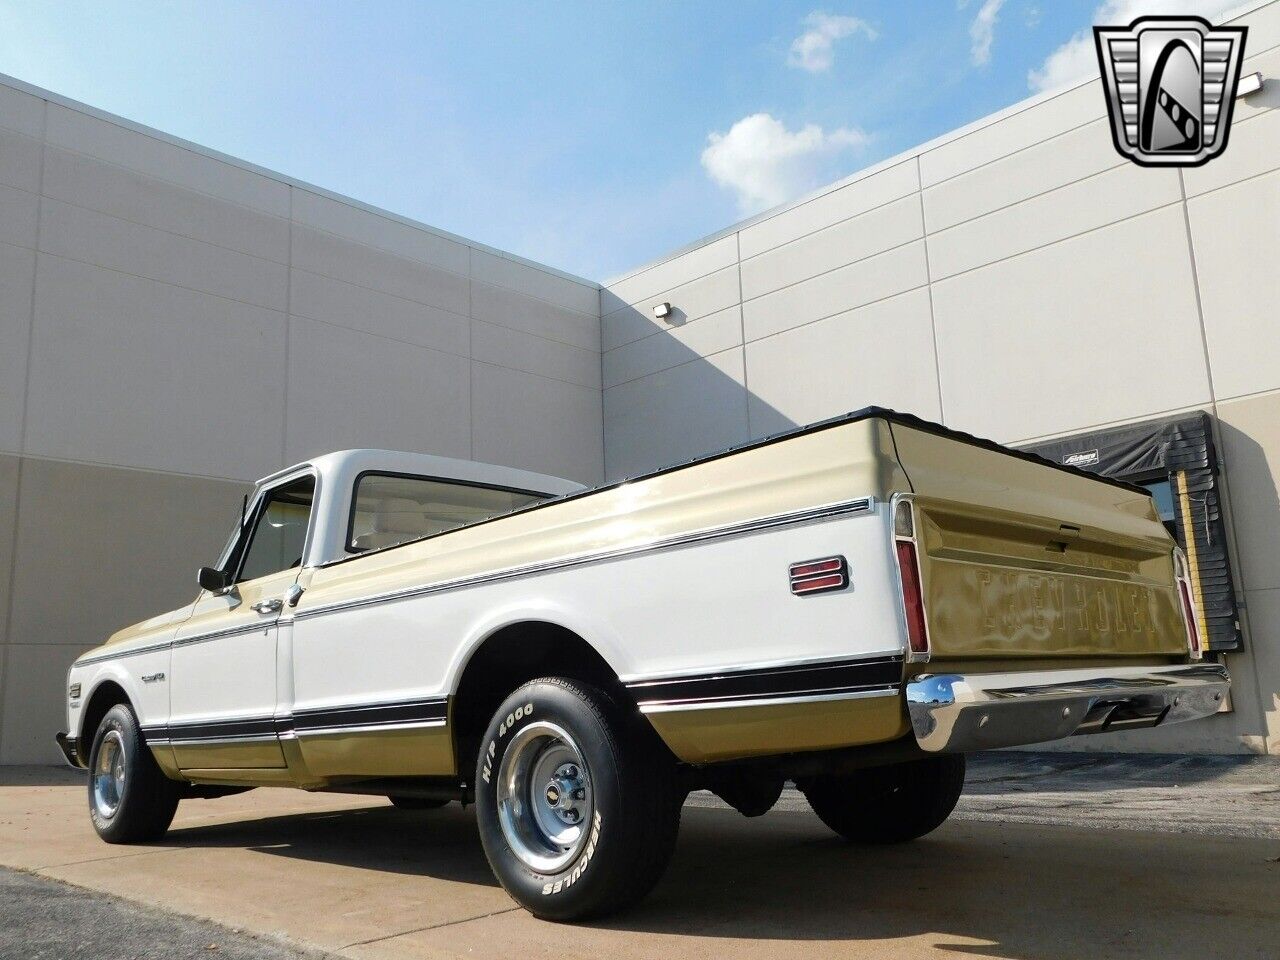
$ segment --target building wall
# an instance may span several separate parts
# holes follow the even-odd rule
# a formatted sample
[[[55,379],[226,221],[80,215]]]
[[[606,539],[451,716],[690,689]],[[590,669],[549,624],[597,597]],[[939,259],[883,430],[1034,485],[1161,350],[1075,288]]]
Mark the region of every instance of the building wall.
[[[61,726],[65,671],[73,657],[117,628],[191,599],[196,567],[216,557],[250,480],[333,448],[379,446],[482,460],[597,482],[603,474],[597,285],[359,205],[15,83],[0,82],[0,762],[55,761],[51,735]]]
[[[1248,651],[1229,660],[1235,678],[1235,713],[1157,735],[1089,737],[1069,744],[1079,749],[1280,750],[1280,509],[1275,478],[1280,465],[1280,269],[1280,4],[1271,3],[1243,17],[1250,28],[1244,70],[1270,77],[1262,92],[1238,102],[1228,151],[1207,166],[1186,171],[1141,169],[1116,154],[1098,81],[1032,100],[605,285],[601,297],[606,475],[622,477],[871,404],[898,408],[1012,445],[1197,408],[1217,416],[1237,577],[1247,620]],[[671,324],[654,320],[651,307],[664,300],[674,307]]]

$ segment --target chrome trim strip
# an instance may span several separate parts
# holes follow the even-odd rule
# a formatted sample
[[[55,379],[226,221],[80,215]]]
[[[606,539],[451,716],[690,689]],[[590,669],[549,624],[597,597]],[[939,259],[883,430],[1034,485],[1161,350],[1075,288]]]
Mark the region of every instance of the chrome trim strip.
[[[194,738],[186,738],[176,737],[165,741],[147,739],[148,744],[164,742],[174,746],[219,745],[256,742],[268,743],[277,741],[277,736],[273,734],[264,734]]]
[[[295,728],[292,732],[295,737],[300,740],[310,736],[341,734],[356,734],[360,733],[435,728],[442,728],[447,726],[447,721],[443,719],[436,720],[414,721],[399,723],[374,724],[359,726],[310,727],[301,729]]]
[[[823,694],[696,703],[662,703],[640,704],[640,711],[645,714],[752,707],[766,707],[810,703],[840,701],[898,696],[899,690],[896,686],[880,689],[831,694]]]
[[[73,662],[70,669],[119,658],[155,652],[170,649],[172,642],[171,638],[165,640],[127,649],[86,656],[78,659]]]
[[[897,658],[901,661],[904,656],[902,648],[898,648],[849,654],[840,654],[792,659],[762,661],[753,663],[725,666],[710,670],[704,667],[696,670],[657,675],[641,675],[619,678],[623,684],[629,686],[653,682],[674,682],[686,679],[698,679],[706,676],[783,670],[795,667],[821,666],[849,662]]]
[[[197,644],[209,641],[257,632],[265,632],[277,625],[277,621],[263,621],[256,622],[187,637],[172,638],[154,643],[115,652],[98,654],[73,661],[72,668],[119,658]]]
[[[261,621],[202,634],[197,634],[185,637],[176,637],[170,642],[172,647],[175,648],[203,643],[209,641],[259,632],[267,632],[276,625],[276,621]]]
[[[497,572],[451,580],[299,610],[292,619],[297,621],[325,614],[456,590],[590,564],[608,561],[645,553],[677,548],[713,540],[743,535],[767,529],[823,520],[846,515],[874,513],[875,497],[861,497],[855,499],[693,532],[641,545],[523,566]]]

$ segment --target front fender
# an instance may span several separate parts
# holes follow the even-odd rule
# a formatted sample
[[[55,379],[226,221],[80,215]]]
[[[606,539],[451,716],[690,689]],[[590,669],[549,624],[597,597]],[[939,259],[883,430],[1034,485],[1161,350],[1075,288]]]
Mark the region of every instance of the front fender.
[[[78,669],[73,665],[68,681],[81,683],[80,708],[72,711],[74,723],[69,723],[69,729],[83,747],[86,754],[89,741],[95,734],[96,730],[87,730],[84,725],[89,706],[106,683],[113,682],[122,689],[131,706],[139,716],[139,722],[145,725],[148,721],[139,713],[140,683],[118,662],[105,662]]]

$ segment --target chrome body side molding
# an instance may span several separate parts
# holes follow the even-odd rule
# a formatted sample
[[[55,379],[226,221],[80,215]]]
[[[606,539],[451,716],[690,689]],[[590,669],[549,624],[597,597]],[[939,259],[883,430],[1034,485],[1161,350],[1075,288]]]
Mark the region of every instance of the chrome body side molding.
[[[876,501],[874,497],[860,497],[812,508],[774,515],[745,522],[723,525],[629,547],[590,553],[478,575],[411,587],[407,589],[300,609],[292,618],[296,621],[341,611],[383,604],[521,578],[644,554],[684,547],[715,540],[746,535],[774,528],[821,521],[852,514],[874,515]]]
[[[920,747],[927,752],[966,752],[1055,740],[1075,735],[1143,728],[1203,718],[1218,711],[1230,688],[1226,668],[1216,663],[1159,667],[1123,667],[996,674],[939,674],[922,676],[906,684],[906,696],[913,730]]]

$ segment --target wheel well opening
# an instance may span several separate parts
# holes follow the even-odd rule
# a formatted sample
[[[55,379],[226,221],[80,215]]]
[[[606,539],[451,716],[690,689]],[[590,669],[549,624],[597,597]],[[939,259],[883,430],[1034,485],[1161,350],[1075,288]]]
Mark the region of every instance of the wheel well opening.
[[[556,624],[545,622],[525,622],[504,627],[487,638],[472,656],[464,670],[453,701],[451,719],[459,775],[468,782],[473,779],[474,766],[481,738],[495,711],[511,692],[527,681],[543,676],[562,676],[592,684],[622,704],[631,703],[630,697],[612,669],[593,647],[577,634]]]
[[[80,730],[76,743],[76,751],[82,762],[87,764],[90,750],[99,725],[107,712],[116,704],[130,704],[128,696],[122,687],[114,681],[107,680],[103,682],[95,689],[83,709]]]

